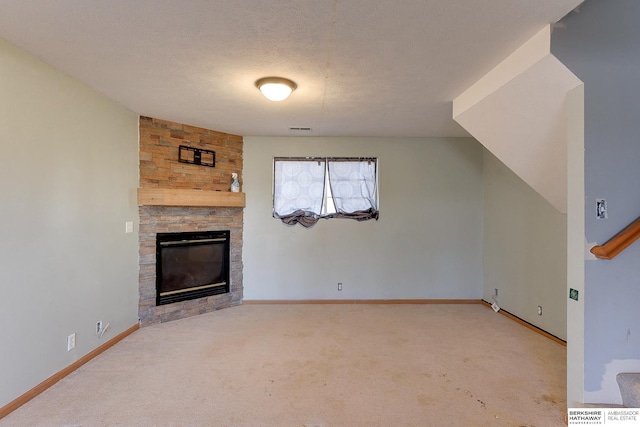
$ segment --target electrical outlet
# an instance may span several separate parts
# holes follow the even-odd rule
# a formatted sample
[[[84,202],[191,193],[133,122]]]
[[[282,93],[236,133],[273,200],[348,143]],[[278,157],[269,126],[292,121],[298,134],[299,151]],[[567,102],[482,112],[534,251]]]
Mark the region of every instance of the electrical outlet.
[[[100,335],[103,329],[103,325],[102,321],[98,321],[96,324],[96,335]]]
[[[75,349],[76,341],[76,334],[74,333],[67,337],[67,351],[71,351],[74,347]]]
[[[537,311],[538,315],[542,316],[542,306],[538,306],[537,309]]]
[[[498,295],[498,288],[495,288],[494,291],[494,297],[497,297]]]
[[[338,291],[341,291],[342,289],[342,283],[338,283],[337,286]]]

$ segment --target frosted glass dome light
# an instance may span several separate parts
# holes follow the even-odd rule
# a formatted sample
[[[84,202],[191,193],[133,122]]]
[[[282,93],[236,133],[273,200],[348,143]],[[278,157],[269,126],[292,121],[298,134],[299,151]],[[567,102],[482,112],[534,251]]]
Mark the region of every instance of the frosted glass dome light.
[[[258,80],[255,84],[256,86],[266,98],[272,101],[281,101],[286,99],[298,86],[292,81],[288,79],[277,77],[266,77]]]

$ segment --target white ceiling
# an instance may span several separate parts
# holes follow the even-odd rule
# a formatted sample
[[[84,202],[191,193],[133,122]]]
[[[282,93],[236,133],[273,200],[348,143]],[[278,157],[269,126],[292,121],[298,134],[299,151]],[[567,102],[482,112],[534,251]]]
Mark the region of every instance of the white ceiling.
[[[245,136],[311,135],[316,136],[469,136],[452,118],[452,101],[548,23],[557,22],[583,0],[179,0],[0,0],[0,37],[83,82],[139,114]],[[265,76],[282,76],[296,81],[298,88],[287,101],[276,103],[264,99],[253,83]],[[312,127],[310,132],[290,131],[288,127]]]

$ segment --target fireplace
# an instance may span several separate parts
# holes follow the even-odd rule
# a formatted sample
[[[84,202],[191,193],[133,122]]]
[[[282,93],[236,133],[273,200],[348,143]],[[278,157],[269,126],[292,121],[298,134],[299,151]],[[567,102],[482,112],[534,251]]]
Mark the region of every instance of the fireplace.
[[[169,233],[157,233],[156,238],[156,306],[226,293],[230,290],[229,277],[230,231],[208,231]]]

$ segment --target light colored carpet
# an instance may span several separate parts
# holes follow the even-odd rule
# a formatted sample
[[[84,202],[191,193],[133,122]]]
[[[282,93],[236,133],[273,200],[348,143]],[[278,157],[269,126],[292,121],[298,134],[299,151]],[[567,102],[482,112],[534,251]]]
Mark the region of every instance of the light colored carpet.
[[[566,383],[566,348],[480,305],[245,305],[168,323],[142,328],[3,419],[0,426],[290,426],[299,427],[360,426],[564,426]]]

